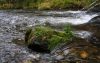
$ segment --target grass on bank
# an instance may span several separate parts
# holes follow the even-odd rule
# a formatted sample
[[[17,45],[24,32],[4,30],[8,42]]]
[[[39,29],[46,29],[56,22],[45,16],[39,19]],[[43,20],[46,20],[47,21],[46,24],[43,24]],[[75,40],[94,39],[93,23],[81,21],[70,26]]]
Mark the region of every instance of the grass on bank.
[[[91,4],[94,0],[22,0],[24,1],[20,0],[4,0],[0,1],[0,9],[15,9],[13,8],[18,9],[35,9],[44,10],[47,9],[45,10],[56,9],[80,9],[85,7]]]

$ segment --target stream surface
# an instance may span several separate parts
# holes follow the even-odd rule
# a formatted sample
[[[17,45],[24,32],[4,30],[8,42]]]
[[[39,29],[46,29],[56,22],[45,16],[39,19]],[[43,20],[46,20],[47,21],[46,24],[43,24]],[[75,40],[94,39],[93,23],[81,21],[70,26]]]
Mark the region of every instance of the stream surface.
[[[37,25],[44,25],[49,24],[51,26],[58,27],[62,27],[64,25],[68,24],[72,24],[72,26],[76,29],[72,32],[74,32],[75,36],[82,38],[86,40],[89,38],[89,40],[94,41],[92,39],[91,38],[94,32],[95,34],[96,32],[89,30],[88,30],[84,28],[85,26],[83,25],[89,23],[90,20],[95,17],[99,15],[97,14],[87,14],[86,11],[31,11],[15,10],[0,10],[0,63],[28,63],[28,61],[31,61],[35,63],[41,62],[39,63],[53,63],[55,58],[55,56],[54,55],[39,53],[35,52],[31,52],[26,46],[19,45],[15,43],[19,43],[24,42],[24,37],[25,31],[28,27],[32,27],[33,25],[33,27]],[[95,42],[97,40],[96,45],[94,43],[93,41],[93,44],[93,45],[97,46],[99,44],[100,37],[98,36],[99,38],[96,38],[95,36],[94,40]],[[63,57],[62,56],[59,56],[55,59],[59,59]],[[94,29],[97,30],[98,30],[98,28]]]

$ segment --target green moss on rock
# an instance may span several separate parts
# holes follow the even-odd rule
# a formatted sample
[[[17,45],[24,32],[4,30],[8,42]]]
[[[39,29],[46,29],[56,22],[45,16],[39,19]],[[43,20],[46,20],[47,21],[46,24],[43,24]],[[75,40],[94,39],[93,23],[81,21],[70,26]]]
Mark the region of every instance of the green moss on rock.
[[[46,46],[48,50],[52,51],[50,50],[52,50],[58,45],[62,43],[67,43],[73,36],[73,34],[70,29],[69,30],[67,26],[66,29],[67,30],[61,31],[60,31],[53,29],[49,27],[39,26],[36,27],[32,29],[33,28],[28,29],[25,36],[25,40],[27,45],[33,45],[31,44],[35,45],[33,44],[38,45],[42,47],[42,45]]]

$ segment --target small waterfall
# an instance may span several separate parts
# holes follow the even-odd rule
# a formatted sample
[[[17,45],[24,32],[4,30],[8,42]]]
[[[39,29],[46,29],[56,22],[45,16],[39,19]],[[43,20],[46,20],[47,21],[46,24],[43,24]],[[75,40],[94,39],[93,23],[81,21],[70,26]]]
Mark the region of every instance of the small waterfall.
[[[86,13],[86,11],[66,11],[68,12],[63,12],[61,13],[60,11],[60,15],[63,15],[63,13],[67,15],[66,17],[61,16],[63,17],[54,17],[50,16],[45,18],[40,19],[44,21],[45,21],[53,25],[57,25],[60,24],[58,25],[63,24],[69,24],[76,25],[88,23],[89,21],[90,20],[95,17],[99,15],[95,14],[91,14],[91,15]],[[53,15],[53,12],[52,13]],[[56,11],[56,13],[57,13],[57,12]]]

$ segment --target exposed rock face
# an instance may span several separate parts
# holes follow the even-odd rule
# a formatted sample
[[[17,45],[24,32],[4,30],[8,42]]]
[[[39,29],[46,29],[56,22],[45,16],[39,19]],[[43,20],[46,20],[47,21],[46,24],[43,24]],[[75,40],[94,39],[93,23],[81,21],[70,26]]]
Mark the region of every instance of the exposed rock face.
[[[97,16],[90,20],[89,23],[92,24],[100,25],[100,15],[98,16]]]
[[[93,31],[92,29],[93,33],[93,37],[90,38],[90,41],[92,41],[92,43],[97,44],[95,45],[100,46],[100,32],[99,34],[100,30],[99,27],[100,29],[100,16],[96,16],[98,17],[94,17],[94,18],[90,20],[89,25],[92,26]]]
[[[88,10],[89,13],[94,12],[95,13],[99,13],[100,11],[100,3],[92,7]]]
[[[74,26],[75,29],[78,30],[83,30],[88,31],[92,33],[92,36],[88,38],[89,42],[90,42],[95,45],[99,47],[100,45],[100,28],[99,30],[100,26],[100,16],[97,16],[92,19],[86,24]]]

